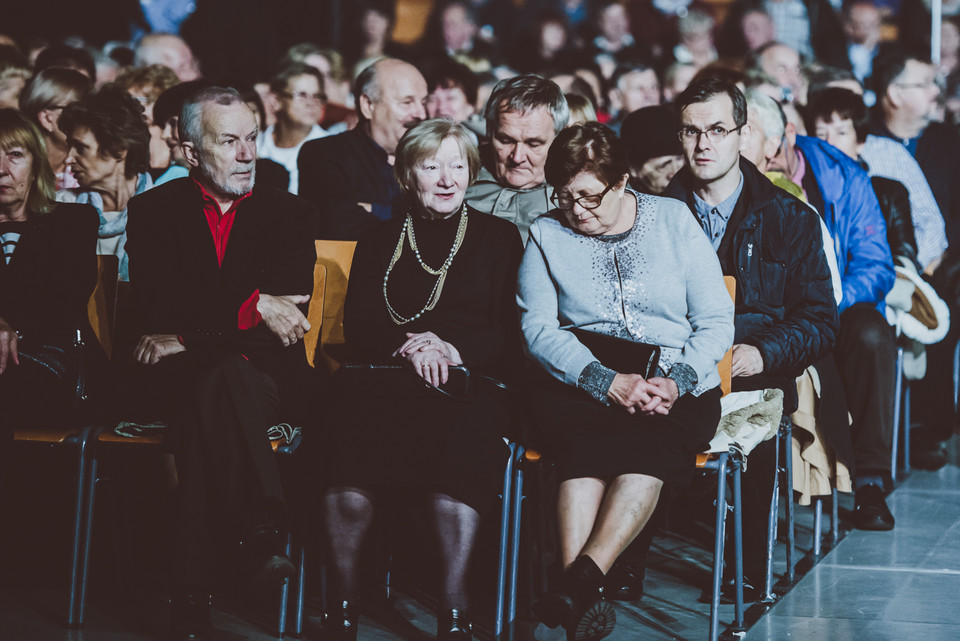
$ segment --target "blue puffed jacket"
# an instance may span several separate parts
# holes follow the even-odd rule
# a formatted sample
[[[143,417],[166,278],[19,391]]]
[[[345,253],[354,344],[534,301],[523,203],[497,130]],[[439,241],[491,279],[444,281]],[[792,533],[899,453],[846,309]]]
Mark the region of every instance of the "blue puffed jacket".
[[[871,303],[883,312],[885,297],[892,287],[895,279],[893,261],[886,235],[886,226],[868,174],[857,163],[835,147],[815,138],[797,135],[796,146],[806,159],[808,171],[812,171],[819,186],[825,210],[822,214],[836,246],[837,259],[843,287],[843,299],[839,306],[841,312],[856,303]]]

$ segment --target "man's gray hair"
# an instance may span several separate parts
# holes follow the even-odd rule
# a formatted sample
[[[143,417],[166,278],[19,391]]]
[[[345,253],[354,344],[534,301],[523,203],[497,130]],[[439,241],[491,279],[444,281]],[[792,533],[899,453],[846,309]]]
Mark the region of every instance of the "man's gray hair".
[[[494,88],[485,108],[485,117],[488,135],[492,137],[496,133],[499,123],[499,117],[502,113],[515,112],[523,113],[546,107],[552,118],[556,135],[565,128],[569,120],[569,107],[562,91],[556,83],[537,74],[525,74],[500,81]]]
[[[227,106],[239,103],[246,104],[238,91],[232,88],[222,87],[207,87],[199,90],[186,100],[181,110],[178,125],[179,138],[183,142],[190,142],[200,148],[203,134],[202,115],[204,103],[212,103]]]
[[[745,94],[748,109],[756,112],[763,130],[765,137],[779,140],[783,138],[785,131],[784,114],[773,98],[756,89],[748,89]]]
[[[371,102],[376,103],[380,101],[381,97],[381,90],[379,74],[377,68],[380,61],[385,58],[381,58],[365,67],[357,76],[354,82],[353,88],[353,92],[355,99],[355,106],[356,112],[360,119],[364,119],[361,108],[361,96],[365,94]]]

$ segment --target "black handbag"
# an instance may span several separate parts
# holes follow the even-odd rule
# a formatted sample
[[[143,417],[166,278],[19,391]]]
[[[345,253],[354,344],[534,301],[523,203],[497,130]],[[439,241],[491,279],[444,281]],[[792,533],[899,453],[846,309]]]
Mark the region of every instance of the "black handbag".
[[[448,366],[448,381],[440,386],[435,386],[417,374],[409,364],[388,364],[348,363],[341,366],[334,375],[334,386],[338,393],[348,396],[371,396],[397,398],[435,398],[441,396],[458,400],[475,400],[478,396],[470,370],[464,366]]]
[[[619,373],[630,374],[639,374],[645,379],[655,376],[658,368],[660,355],[660,346],[633,341],[610,335],[575,328],[570,330],[584,346],[588,348],[602,365]]]

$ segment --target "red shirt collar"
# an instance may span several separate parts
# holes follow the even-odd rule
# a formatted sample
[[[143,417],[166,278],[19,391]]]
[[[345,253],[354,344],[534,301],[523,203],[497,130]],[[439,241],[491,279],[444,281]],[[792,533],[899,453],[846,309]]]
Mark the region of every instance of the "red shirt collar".
[[[252,195],[252,190],[234,200],[227,212],[222,212],[219,203],[209,192],[200,181],[197,180],[195,176],[191,175],[191,178],[199,189],[202,197],[206,203],[205,207],[212,205],[217,213],[221,216],[234,210],[239,203]]]

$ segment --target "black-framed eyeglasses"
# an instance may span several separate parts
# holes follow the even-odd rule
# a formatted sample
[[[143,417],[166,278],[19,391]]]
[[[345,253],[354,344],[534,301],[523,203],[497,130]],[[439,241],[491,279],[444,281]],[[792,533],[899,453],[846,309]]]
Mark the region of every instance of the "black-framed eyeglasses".
[[[681,142],[686,143],[697,143],[702,135],[706,136],[708,140],[711,144],[717,144],[726,138],[730,133],[737,132],[739,133],[744,125],[741,125],[732,129],[728,129],[720,125],[716,125],[705,130],[701,130],[697,128],[690,126],[683,127],[678,130],[678,137]]]
[[[615,186],[612,184],[606,187],[600,194],[586,195],[575,198],[568,196],[562,196],[555,192],[551,195],[551,202],[557,207],[564,210],[570,210],[577,204],[587,210],[593,210],[600,206],[604,197]]]

